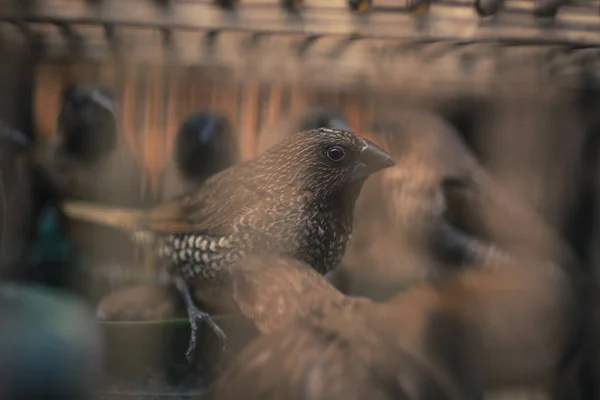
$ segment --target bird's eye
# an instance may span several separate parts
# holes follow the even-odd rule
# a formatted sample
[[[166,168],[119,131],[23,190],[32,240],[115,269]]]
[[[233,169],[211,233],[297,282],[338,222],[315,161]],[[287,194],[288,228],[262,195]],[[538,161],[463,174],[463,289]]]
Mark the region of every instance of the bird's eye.
[[[335,162],[339,162],[340,161],[344,158],[346,154],[343,148],[342,148],[338,146],[334,146],[334,147],[329,148],[326,153],[328,158],[333,161]]]

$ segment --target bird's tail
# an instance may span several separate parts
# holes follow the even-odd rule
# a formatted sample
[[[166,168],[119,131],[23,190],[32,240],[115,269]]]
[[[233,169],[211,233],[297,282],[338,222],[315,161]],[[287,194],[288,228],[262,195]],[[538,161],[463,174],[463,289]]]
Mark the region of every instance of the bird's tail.
[[[142,210],[129,209],[106,206],[101,204],[89,202],[68,201],[63,203],[62,210],[67,217],[110,227],[134,234],[141,229],[141,225],[143,212]]]

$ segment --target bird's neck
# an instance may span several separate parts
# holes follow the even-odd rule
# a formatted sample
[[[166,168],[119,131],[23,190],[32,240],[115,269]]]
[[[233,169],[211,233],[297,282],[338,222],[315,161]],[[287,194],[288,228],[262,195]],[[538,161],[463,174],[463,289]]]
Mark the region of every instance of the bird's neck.
[[[347,227],[349,232],[352,230],[355,205],[364,181],[363,179],[362,181],[356,182],[339,190],[334,191],[325,197],[324,201],[320,202],[322,212],[328,212],[337,214],[340,221]]]

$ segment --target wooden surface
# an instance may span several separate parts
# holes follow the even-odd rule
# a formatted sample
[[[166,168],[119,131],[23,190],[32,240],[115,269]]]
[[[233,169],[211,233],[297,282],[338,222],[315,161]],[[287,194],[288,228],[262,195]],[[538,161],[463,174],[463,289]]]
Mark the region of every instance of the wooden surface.
[[[533,9],[533,2],[522,0],[507,1],[505,9],[496,21],[481,21],[474,11],[470,0],[438,1],[431,7],[427,26],[420,28],[414,27],[414,17],[407,12],[402,1],[374,2],[389,7],[377,7],[366,17],[360,18],[348,11],[345,0],[309,0],[299,17],[291,17],[275,0],[243,1],[233,14],[214,6],[211,1],[174,1],[175,6],[163,8],[148,0],[105,0],[94,6],[83,0],[39,0],[32,9],[24,10],[21,1],[3,0],[0,4],[0,19],[6,20],[18,17],[31,21],[42,21],[55,20],[85,23],[116,23],[130,26],[145,27],[165,26],[187,30],[202,29],[241,29],[282,33],[289,32],[342,35],[357,34],[364,36],[391,37],[398,38],[417,35],[421,37],[460,37],[467,40],[476,37],[526,37],[541,40],[573,40],[599,45],[600,19],[597,2],[589,2],[585,5],[564,7],[554,27],[561,28],[551,34],[528,13]],[[505,26],[500,33],[495,27],[499,22]]]
[[[344,75],[377,81],[384,85],[398,85],[399,80],[387,77],[401,71],[406,77],[412,68],[411,55],[405,46],[415,41],[422,43],[440,42],[444,54],[449,43],[460,44],[461,52],[473,49],[468,43],[488,44],[482,52],[496,51],[498,43],[573,48],[600,47],[600,3],[596,0],[562,7],[555,21],[532,16],[533,0],[506,0],[504,9],[494,18],[481,19],[473,9],[472,0],[442,0],[434,2],[426,16],[416,16],[407,11],[403,0],[375,0],[376,7],[366,15],[357,15],[348,11],[345,0],[308,0],[304,9],[298,15],[292,15],[282,9],[276,0],[243,0],[235,12],[225,12],[207,0],[172,0],[172,6],[164,8],[149,0],[101,0],[96,6],[85,0],[36,0],[35,7],[25,8],[20,0],[0,0],[0,34],[7,39],[22,40],[23,29],[14,27],[15,23],[25,23],[29,30],[41,34],[44,54],[48,56],[73,56],[98,60],[110,57],[126,60],[133,59],[155,64],[195,65],[216,62],[235,66],[237,73],[255,74],[268,78],[283,74],[289,78],[302,79],[313,74],[324,83],[334,80],[336,85]],[[447,74],[461,75],[454,69],[461,69],[464,60],[460,57],[443,57],[428,63],[417,60],[425,77]],[[321,36],[301,56],[297,48],[307,36]],[[485,68],[479,66],[467,74],[470,79],[485,80]],[[217,46],[206,45],[208,32],[221,31],[216,37]],[[106,26],[113,26],[114,37],[106,34]],[[69,35],[60,27],[69,26],[75,34]],[[378,51],[384,45],[385,57]],[[488,54],[478,55],[489,58]]]

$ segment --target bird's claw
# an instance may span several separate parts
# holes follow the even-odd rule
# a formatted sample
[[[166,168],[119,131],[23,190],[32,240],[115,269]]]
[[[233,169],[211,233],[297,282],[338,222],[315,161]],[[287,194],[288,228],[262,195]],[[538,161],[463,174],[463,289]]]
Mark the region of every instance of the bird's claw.
[[[190,340],[186,354],[186,358],[190,364],[193,362],[196,346],[198,326],[201,322],[205,322],[213,331],[222,343],[222,352],[225,352],[227,348],[227,339],[226,335],[223,331],[212,319],[209,314],[201,311],[195,307],[193,307],[188,310],[189,319],[191,328],[191,335]]]

